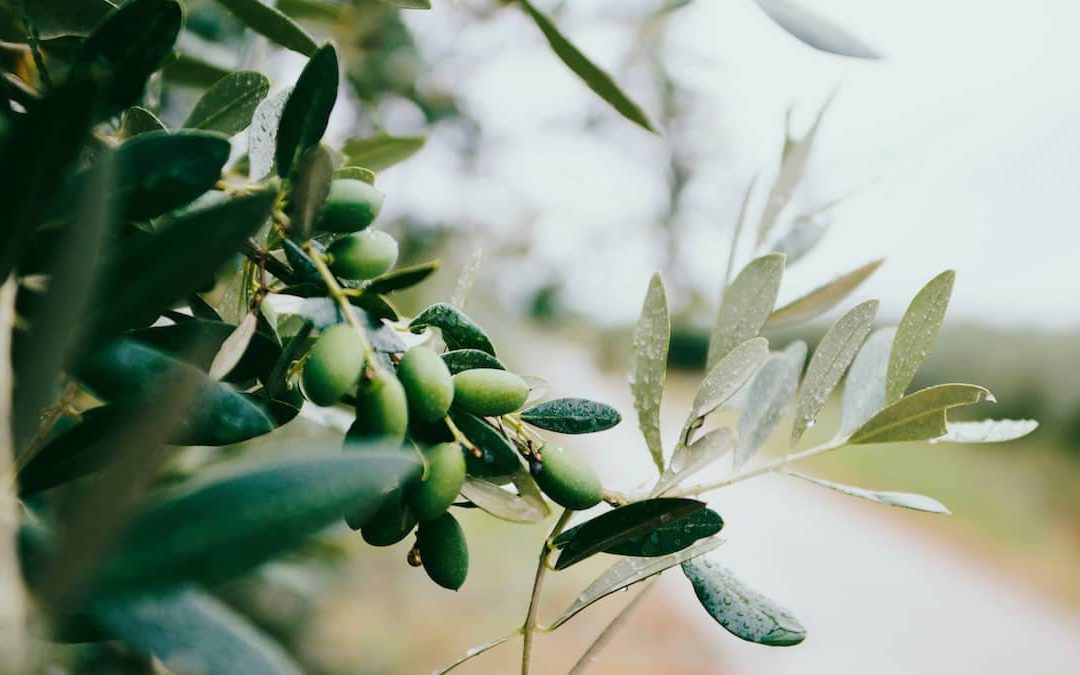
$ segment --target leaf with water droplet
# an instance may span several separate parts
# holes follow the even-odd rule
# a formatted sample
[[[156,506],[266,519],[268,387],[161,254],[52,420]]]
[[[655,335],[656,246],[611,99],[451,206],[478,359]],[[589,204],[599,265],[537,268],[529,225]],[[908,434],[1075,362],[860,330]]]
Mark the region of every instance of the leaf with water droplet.
[[[706,508],[692,513],[664,525],[643,536],[628,540],[605,549],[605,553],[637,557],[657,557],[671,554],[680,551],[700,539],[717,534],[723,527],[723,519],[716,512]]]
[[[660,274],[655,274],[651,280],[639,319],[633,332],[631,360],[629,370],[629,381],[638,417],[639,427],[655,464],[660,472],[664,472],[664,464],[660,420],[660,409],[666,376],[667,360],[670,338],[670,317],[664,285]]]
[[[1037,429],[1040,424],[1035,420],[1028,419],[1014,420],[1009,419],[997,420],[988,419],[980,421],[947,423],[947,434],[931,440],[931,442],[970,443],[989,443],[1006,442],[1018,439],[1028,435]]]
[[[270,174],[273,166],[278,126],[285,104],[292,91],[292,87],[287,87],[264,98],[258,105],[253,113],[248,136],[249,177],[254,180],[260,180]]]
[[[793,445],[815,421],[830,394],[840,380],[870,331],[878,308],[878,301],[870,300],[856,306],[839,319],[823,337],[810,361],[802,387],[796,411],[791,440]]]
[[[702,382],[695,397],[682,434],[683,441],[687,440],[687,432],[699,425],[702,418],[714,411],[744,385],[759,367],[769,357],[768,342],[764,337],[755,337],[744,342],[728,352],[708,373]]]
[[[772,328],[792,325],[808,321],[821,315],[833,308],[857,288],[882,265],[885,259],[878,259],[860,267],[816,288],[803,296],[775,310],[768,318],[767,325]]]
[[[736,433],[729,427],[721,427],[710,431],[688,446],[680,444],[675,450],[668,468],[654,489],[651,496],[659,496],[692,475],[705,468],[731,450],[735,445]]]
[[[934,386],[915,392],[884,408],[854,432],[848,440],[847,444],[864,444],[927,440],[939,438],[948,432],[946,413],[951,408],[972,405],[984,400],[993,400],[989,390],[977,385],[963,384],[944,384]]]
[[[691,583],[700,602],[705,609],[718,623],[735,636],[748,641],[769,646],[789,646],[798,644],[805,639],[806,630],[790,612],[763,595],[745,585],[733,575],[731,571],[709,559],[700,558],[682,564],[683,573]]]
[[[852,363],[845,382],[842,403],[841,435],[848,435],[864,423],[885,406],[885,390],[890,350],[896,330],[896,327],[886,327],[873,332],[863,345]]]
[[[785,257],[778,253],[771,253],[755,259],[748,263],[724,292],[714,327],[710,339],[707,360],[707,369],[711,370],[718,361],[739,345],[756,336],[772,310],[776,301],[785,265]]]
[[[886,402],[891,403],[900,399],[914,378],[917,371],[929,355],[944,319],[954,285],[955,272],[949,270],[935,277],[915,296],[898,325],[890,356],[886,387]]]
[[[770,356],[758,371],[749,385],[746,404],[738,422],[738,441],[734,454],[733,469],[737,469],[746,463],[761,447],[776,427],[796,392],[808,348],[804,342],[798,341],[789,346],[784,352]]]
[[[818,478],[794,472],[786,472],[792,476],[797,477],[817,485],[859,498],[885,505],[932,513],[945,514],[950,514],[949,509],[935,499],[922,495],[912,493],[881,491],[874,491],[832,482]]]

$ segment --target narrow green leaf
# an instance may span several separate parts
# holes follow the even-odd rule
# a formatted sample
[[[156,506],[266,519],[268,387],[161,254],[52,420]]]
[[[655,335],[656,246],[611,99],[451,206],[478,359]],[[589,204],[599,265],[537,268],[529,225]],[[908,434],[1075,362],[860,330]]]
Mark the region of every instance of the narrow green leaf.
[[[20,496],[24,498],[101,470],[115,460],[114,445],[126,429],[135,422],[135,412],[116,406],[102,406],[84,412],[80,423],[62,432],[43,446],[40,451],[31,458],[18,474]]]
[[[237,327],[218,319],[214,320],[206,319],[193,319],[170,325],[159,325],[132,331],[128,336],[140,342],[193,365],[204,371],[209,372],[216,355],[220,353]],[[254,329],[240,359],[226,377],[227,381],[244,382],[258,378],[265,379],[281,354],[281,348],[273,338]]]
[[[257,0],[216,0],[253,31],[286,48],[310,57],[317,51],[317,45],[313,38],[301,27],[274,7]]]
[[[281,646],[209,593],[193,588],[184,588],[162,594],[113,599],[95,603],[89,612],[95,624],[106,634],[139,653],[155,657],[171,672],[197,672],[206,675],[299,675],[302,671]]]
[[[420,470],[415,455],[398,449],[375,446],[339,454],[293,458],[252,467],[236,474],[209,481],[176,496],[167,497],[145,509],[126,532],[98,576],[96,590],[101,594],[116,594],[170,586],[191,581],[213,584],[228,580],[301,544],[304,539],[340,519],[347,510],[362,520],[374,513],[385,497],[405,479]]]
[[[263,396],[267,399],[275,399],[285,388],[289,372],[294,362],[301,358],[308,346],[309,340],[315,325],[310,321],[305,320],[298,331],[293,335],[285,345],[270,374],[264,382]]]
[[[334,175],[335,178],[349,178],[363,181],[374,186],[376,176],[372,170],[366,168],[354,166],[345,166],[335,170]]]
[[[371,281],[365,288],[372,293],[384,294],[406,289],[421,283],[434,273],[440,268],[440,261],[433,260],[408,267],[400,267]]]
[[[406,9],[431,9],[431,5],[430,0],[383,0],[385,3],[395,7]]]
[[[364,138],[355,138],[345,141],[343,153],[347,159],[347,163],[376,172],[382,171],[407,159],[423,148],[427,138],[423,136],[411,136],[395,137],[381,134],[376,136]]]
[[[733,635],[747,641],[770,646],[789,646],[799,644],[805,639],[806,631],[790,612],[756,591],[744,585],[729,570],[709,559],[701,558],[681,564],[684,574],[692,584],[698,598],[705,610],[723,627]]]
[[[261,180],[270,174],[273,169],[278,130],[284,108],[292,92],[292,88],[288,87],[267,96],[256,108],[253,114],[248,136],[249,177],[254,180]]]
[[[660,409],[665,384],[671,325],[666,294],[662,279],[658,273],[652,277],[643,305],[640,317],[633,332],[631,359],[629,369],[629,381],[638,418],[638,423],[648,449],[659,472],[664,473],[664,463],[660,421]]]
[[[338,58],[334,46],[327,44],[315,51],[301,73],[284,106],[276,134],[275,159],[278,175],[283,178],[288,177],[301,155],[320,141],[324,133],[337,97],[339,84]]]
[[[806,430],[812,426],[831,393],[842,377],[871,330],[878,307],[878,301],[870,300],[856,306],[840,318],[827,332],[819,344],[808,366],[797,406],[791,439],[792,444],[796,443]]]
[[[525,495],[518,495],[490,482],[469,476],[461,490],[461,495],[490,515],[509,522],[529,524],[541,522],[550,515],[550,508],[542,498],[532,498]]]
[[[441,355],[452,375],[467,370],[481,368],[489,368],[505,370],[505,366],[497,359],[486,352],[474,349],[459,349],[445,352]]]
[[[701,539],[715,535],[723,528],[723,520],[716,512],[706,508],[692,513],[660,527],[645,535],[621,543],[606,549],[604,553],[636,557],[659,557],[669,555],[684,549]]]
[[[321,144],[317,144],[304,153],[296,165],[289,182],[287,213],[289,217],[290,237],[304,242],[312,236],[321,209],[326,201],[333,178],[333,161],[329,149]]]
[[[99,105],[93,106],[100,119],[117,113],[137,102],[141,97],[148,78],[163,65],[171,53],[181,28],[182,14],[181,6],[174,0],[131,0],[124,3],[106,17],[82,43],[69,72],[69,80],[95,79],[103,84]],[[83,101],[81,105],[86,106],[91,102]]]
[[[886,386],[886,403],[893,403],[901,398],[914,378],[918,369],[929,355],[944,319],[955,281],[955,272],[949,270],[935,277],[915,296],[898,325],[891,349]]]
[[[815,477],[793,472],[786,472],[790,475],[797,477],[814,484],[849,495],[881,504],[932,513],[945,514],[950,514],[949,509],[935,499],[917,494],[900,492],[874,491],[827,481]]]
[[[231,136],[242,131],[250,125],[255,109],[268,93],[270,84],[268,79],[260,73],[251,71],[241,71],[231,73],[217,82],[203,94],[192,109],[183,125],[187,128],[215,131]]]
[[[826,20],[789,0],[755,0],[761,9],[776,23],[787,32],[814,49],[837,55],[863,59],[882,59],[881,54],[861,40]]]
[[[223,343],[215,355],[208,369],[209,378],[218,380],[222,379],[236,368],[247,351],[257,328],[258,323],[256,314],[254,311],[247,314]]]
[[[1007,442],[1027,436],[1038,428],[1039,424],[1036,420],[1025,419],[1017,420],[1005,419],[1001,420],[985,420],[974,422],[955,422],[947,424],[947,433],[930,441],[934,443],[942,442],[957,443],[992,443]]]
[[[617,410],[606,404],[579,398],[562,398],[545,402],[532,407],[520,413],[522,421],[539,428],[559,433],[570,434],[593,433],[609,429],[620,423],[621,417]]]
[[[320,21],[333,24],[340,21],[347,10],[345,6],[332,0],[277,0],[276,5],[277,9],[291,18],[301,20]]]
[[[949,408],[972,405],[983,400],[994,400],[989,391],[977,385],[961,384],[945,384],[934,386],[915,392],[884,408],[854,432],[847,442],[851,444],[863,444],[929,440],[944,436],[948,432],[946,412]]]
[[[650,496],[660,496],[673,487],[709,465],[735,448],[736,436],[735,430],[729,427],[719,427],[708,432],[689,445],[678,445],[667,468]]]
[[[748,386],[747,401],[737,425],[738,439],[734,455],[733,469],[738,469],[753,457],[776,428],[797,390],[807,348],[802,341],[791,344],[784,352],[770,356],[755,375]]]
[[[623,92],[609,75],[593,63],[563,35],[548,17],[535,8],[529,0],[517,0],[533,20],[544,35],[555,54],[591,89],[623,116],[648,131],[656,133],[656,129],[643,110]]]
[[[771,253],[749,262],[724,292],[714,327],[710,338],[707,362],[707,369],[712,369],[717,362],[737,346],[758,335],[775,304],[784,270],[785,259],[782,254]]]
[[[670,568],[696,558],[718,548],[725,541],[717,537],[699,540],[693,545],[673,554],[661,557],[647,558],[623,558],[609,568],[580,593],[570,606],[552,623],[551,630],[556,629],[597,601],[646,579],[661,573]]]
[[[730,351],[714,365],[700,385],[692,405],[684,430],[683,439],[688,438],[687,432],[699,426],[704,417],[716,410],[747,382],[769,356],[768,341],[762,337],[756,337],[747,340]]]
[[[121,121],[118,134],[121,140],[127,140],[143,133],[158,131],[168,131],[165,126],[151,111],[139,106],[133,106],[124,111]]]
[[[419,333],[432,326],[441,330],[443,340],[450,350],[469,349],[477,349],[497,357],[494,346],[482,328],[460,310],[446,303],[437,303],[425,309],[410,322],[409,328],[412,333]]]
[[[555,564],[555,570],[564,569],[595,554],[608,551],[624,543],[640,539],[671,523],[682,519],[705,508],[705,503],[697,500],[681,498],[657,498],[632,503],[612,510],[565,531],[553,543],[562,550]]]
[[[842,405],[841,435],[849,435],[885,406],[885,385],[891,347],[896,331],[896,327],[887,327],[875,331],[865,342],[851,365],[844,386]]]
[[[38,33],[38,39],[49,40],[65,37],[81,37],[91,32],[109,13],[115,9],[115,5],[107,0],[80,0],[76,3],[69,0],[33,0],[22,5]],[[10,2],[13,7],[20,7],[20,3]]]
[[[774,311],[769,317],[767,323],[771,327],[782,327],[805,322],[821,315],[836,306],[880,267],[885,259],[878,259],[860,267],[816,288],[803,296]]]
[[[482,419],[464,411],[452,407],[450,415],[454,423],[475,447],[479,456],[470,451],[466,452],[466,462],[469,475],[483,478],[515,475],[522,467],[522,460],[516,449],[504,435]]]
[[[230,68],[195,56],[181,51],[173,52],[172,58],[163,67],[161,71],[163,80],[168,84],[174,86],[195,88],[201,90],[208,88],[231,72]]]

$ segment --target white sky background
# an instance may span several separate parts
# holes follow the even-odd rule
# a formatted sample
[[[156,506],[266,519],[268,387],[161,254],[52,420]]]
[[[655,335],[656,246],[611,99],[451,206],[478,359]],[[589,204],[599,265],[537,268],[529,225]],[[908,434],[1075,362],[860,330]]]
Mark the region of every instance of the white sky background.
[[[668,136],[691,139],[700,168],[688,192],[682,246],[694,285],[715,296],[738,203],[751,176],[760,169],[768,182],[776,170],[786,108],[796,103],[795,130],[801,134],[824,99],[839,82],[843,84],[827,118],[793,210],[800,211],[874,182],[836,211],[833,224],[820,247],[790,271],[782,291],[782,301],[877,256],[889,261],[859,294],[883,298],[882,315],[896,317],[922,283],[949,266],[959,271],[951,318],[1055,328],[1080,328],[1080,223],[1076,205],[1080,176],[1079,5],[1075,0],[798,0],[802,5],[836,21],[888,56],[884,62],[860,62],[814,52],[780,30],[749,0],[698,0],[672,17],[665,62],[690,94],[689,126]],[[435,70],[431,77],[456,91],[485,134],[481,153],[467,168],[453,151],[458,139],[453,129],[439,129],[419,157],[379,177],[391,213],[407,210],[432,220],[468,226],[484,248],[486,237],[532,242],[531,265],[498,278],[510,298],[516,290],[557,273],[575,290],[564,298],[575,308],[606,322],[631,322],[663,248],[656,225],[666,207],[666,139],[651,136],[617,117],[557,61],[534,26],[512,8],[481,22],[446,0],[433,10],[408,15]],[[619,17],[640,18],[659,3],[642,0],[571,0],[556,18],[561,27],[655,117],[658,109],[645,70],[624,61],[633,36]],[[396,132],[412,131],[417,117],[404,110]],[[590,117],[599,122],[583,132],[582,120]]]

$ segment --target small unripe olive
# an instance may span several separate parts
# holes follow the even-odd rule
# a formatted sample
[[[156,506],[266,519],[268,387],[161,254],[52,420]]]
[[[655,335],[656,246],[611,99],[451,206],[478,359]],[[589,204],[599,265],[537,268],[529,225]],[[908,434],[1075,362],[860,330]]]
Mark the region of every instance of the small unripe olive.
[[[462,529],[454,517],[449,513],[445,513],[436,519],[420,524],[418,531],[418,543],[422,564],[429,577],[440,586],[453,590],[459,589],[463,584],[467,575],[469,558],[467,546]]]
[[[371,279],[381,275],[393,267],[398,258],[398,242],[386,232],[367,230],[338,239],[329,246],[328,251],[330,255],[330,269],[338,276],[349,279]]]
[[[361,383],[358,389],[356,401],[356,418],[346,434],[348,439],[382,439],[398,444],[403,443],[408,427],[408,410],[405,392],[401,384],[393,374],[380,369],[372,378]]]
[[[321,406],[329,406],[338,401],[357,381],[362,373],[365,362],[366,339],[351,327],[345,324],[337,324],[326,330],[316,341],[304,366],[302,381],[304,395],[312,402]]]
[[[359,231],[370,225],[381,209],[383,201],[383,194],[371,185],[361,180],[346,178],[332,180],[327,198],[321,210],[318,228],[330,232],[347,233]]]
[[[408,501],[412,511],[420,522],[432,520],[446,512],[458,495],[464,483],[466,474],[466,465],[463,451],[457,443],[441,443],[423,451],[427,474],[411,486]]]
[[[404,539],[413,529],[417,523],[416,518],[397,492],[387,498],[380,508],[364,523],[361,529],[361,535],[365,542],[373,546],[390,546]]]
[[[431,349],[421,346],[410,349],[402,358],[398,366],[397,375],[405,390],[408,401],[410,414],[418,421],[428,423],[436,421],[446,415],[454,399],[455,391],[454,382],[444,361]]]
[[[481,368],[463,371],[453,376],[454,390],[454,405],[479,416],[496,416],[510,413],[520,408],[528,397],[529,389],[527,383],[520,377],[504,370]]]
[[[541,460],[541,467],[539,472],[535,474],[536,483],[546,495],[561,506],[571,510],[585,510],[599,503],[603,497],[603,489],[599,479],[591,467],[580,459],[568,453],[560,447],[545,444],[540,450]]]

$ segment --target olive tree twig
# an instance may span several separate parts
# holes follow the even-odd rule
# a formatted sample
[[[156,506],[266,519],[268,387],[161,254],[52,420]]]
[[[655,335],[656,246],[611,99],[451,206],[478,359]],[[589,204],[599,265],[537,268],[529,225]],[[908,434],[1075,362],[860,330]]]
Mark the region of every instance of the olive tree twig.
[[[574,512],[566,508],[553,527],[549,535],[544,542],[540,554],[525,621],[522,627],[523,642],[521,675],[528,675],[530,667],[531,650],[533,637],[537,626],[537,616],[539,608],[539,598],[541,594],[544,579],[548,570],[549,557],[553,548],[553,541],[562,532]]]

